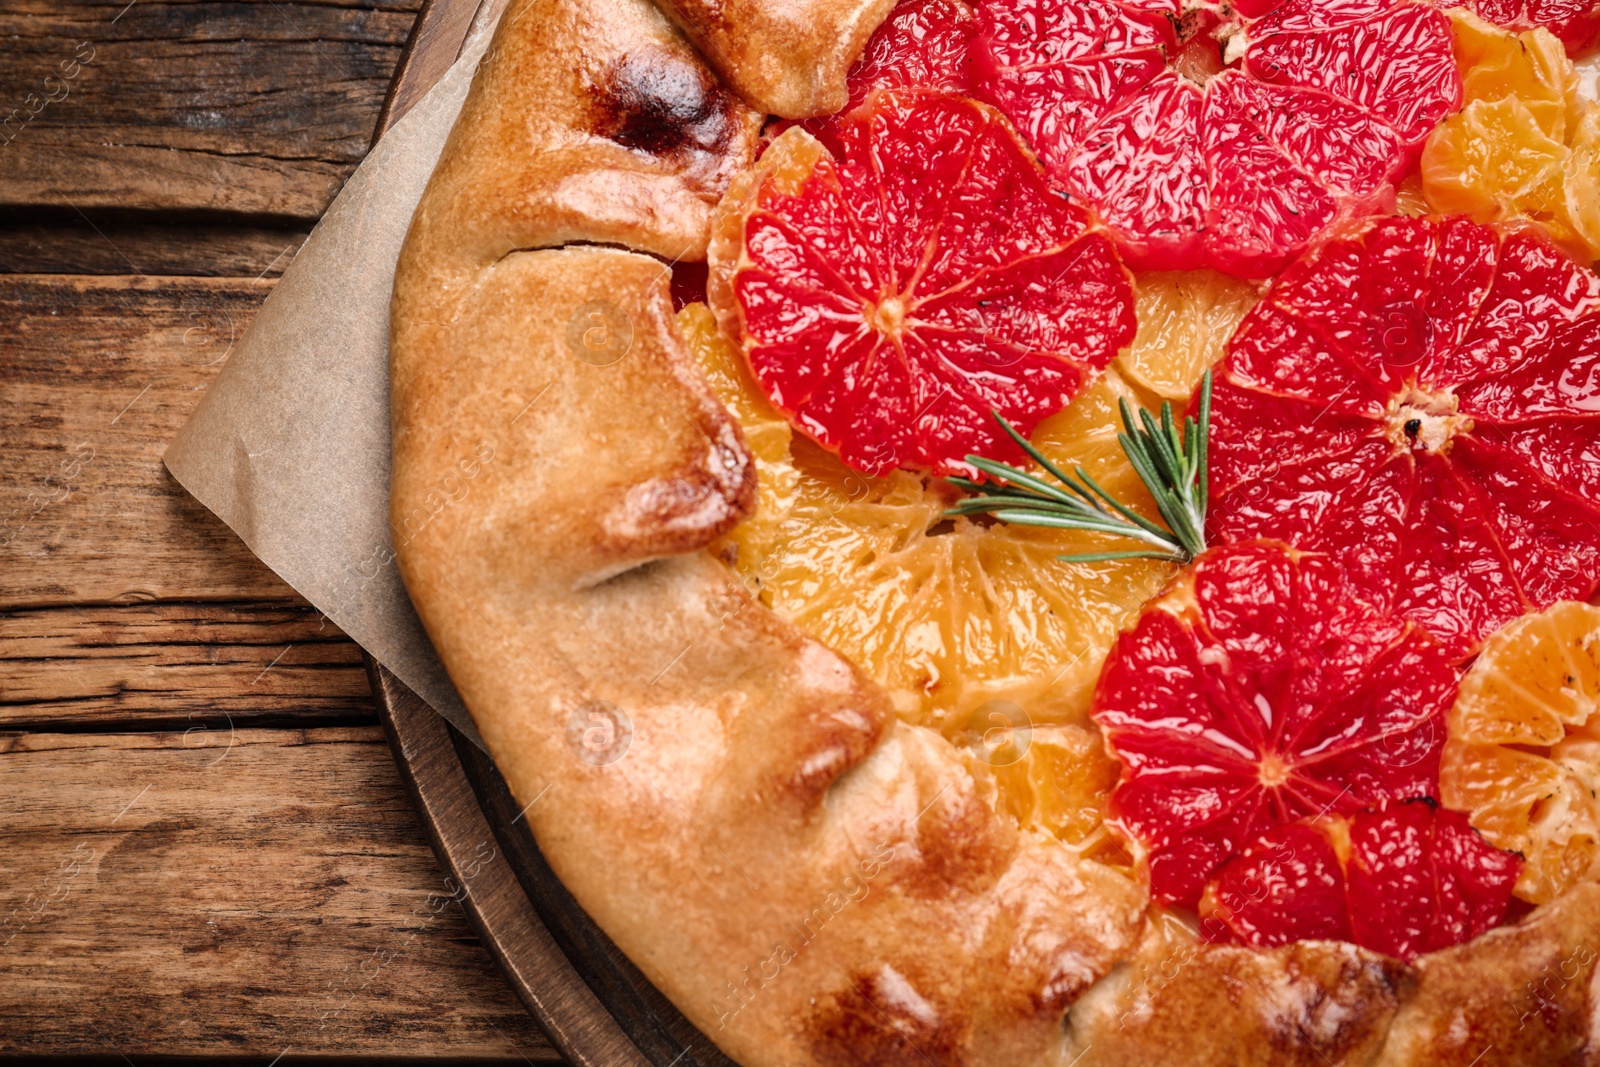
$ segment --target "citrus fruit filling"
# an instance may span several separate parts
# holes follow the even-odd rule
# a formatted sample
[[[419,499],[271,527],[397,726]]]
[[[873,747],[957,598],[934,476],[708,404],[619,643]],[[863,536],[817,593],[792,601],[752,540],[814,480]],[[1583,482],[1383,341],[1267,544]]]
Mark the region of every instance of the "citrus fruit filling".
[[[981,104],[931,91],[881,92],[828,128],[822,141],[797,126],[779,136],[724,200],[714,226],[708,294],[725,330],[738,341],[754,377],[770,400],[801,432],[857,470],[879,476],[900,466],[968,474],[968,453],[1020,459],[1023,453],[996,425],[996,410],[1026,434],[1079,393],[1134,336],[1132,283],[1105,234],[1090,226],[1086,213],[1058,194],[1001,114]]]
[[[1428,801],[1413,801],[1344,818],[1335,817],[1278,826],[1223,865],[1208,885],[1201,905],[1202,929],[1209,939],[1269,947],[1306,939],[1340,939],[1404,960],[1466,941],[1504,921],[1522,862],[1515,854],[1494,849],[1458,813],[1439,809]]]
[[[1236,331],[1215,384],[1211,431],[1212,535],[1226,541],[1272,536],[1338,560],[1361,598],[1417,621],[1437,636],[1455,661],[1473,654],[1484,636],[1511,620],[1560,600],[1589,598],[1600,575],[1600,280],[1531,233],[1502,234],[1464,219],[1387,219],[1328,242],[1284,273]]]
[[[1434,796],[1445,712],[1455,695],[1457,677],[1435,641],[1413,624],[1393,618],[1357,600],[1336,563],[1279,543],[1260,541],[1212,549],[1195,560],[1168,591],[1145,607],[1134,627],[1118,639],[1095,691],[1092,714],[1124,771],[1109,803],[1109,822],[1142,848],[1154,896],[1161,903],[1194,906],[1209,876],[1225,861],[1275,827],[1320,815],[1352,813],[1390,801]]]
[[[1464,89],[1463,110],[1445,120],[1428,138],[1419,169],[1428,206],[1437,212],[1466,214],[1481,222],[1535,221],[1581,262],[1593,262],[1600,254],[1600,107],[1579,95],[1577,72],[1556,38],[1542,29],[1516,34],[1496,29],[1462,10],[1451,13]]]
[[[1564,601],[1541,613],[1516,620],[1492,636],[1462,682],[1459,698],[1447,718],[1448,734],[1441,765],[1441,800],[1446,806],[1466,812],[1471,822],[1493,845],[1523,853],[1527,862],[1517,886],[1517,896],[1534,903],[1547,903],[1580,881],[1594,876],[1600,856],[1600,685],[1600,607]]]
[[[740,421],[757,461],[758,509],[716,546],[762,603],[851,658],[889,693],[902,719],[934,728],[974,751],[990,766],[1020,764],[1005,776],[1022,786],[1032,763],[1060,765],[1057,749],[1084,754],[1085,792],[1017,800],[1026,818],[1069,829],[1102,802],[1102,779],[1116,777],[1086,714],[1101,663],[1122,624],[1170,578],[1173,566],[1143,559],[1069,565],[1056,556],[1103,547],[1095,534],[999,524],[979,518],[944,516],[959,494],[940,478],[901,469],[876,478],[857,472],[791,429],[742,367],[742,358],[702,305],[690,305],[677,322],[707,379]],[[1042,422],[1032,438],[1038,448],[1063,463],[1083,466],[1120,497],[1155,512],[1116,441],[1116,400],[1146,398],[1112,369],[1064,412]],[[996,715],[1033,742],[1014,752],[996,744]]]
[[[1460,87],[1448,20],[1424,0],[1251,0],[1228,4],[1151,0],[907,0],[881,29],[853,76],[853,98],[860,100],[871,87],[923,82],[985,99],[1007,113],[1064,188],[1094,207],[1114,231],[1131,266],[1153,269],[1212,267],[1243,276],[1271,275],[1337,220],[1393,210],[1395,186],[1436,124],[1459,105]],[[967,52],[964,68],[953,58]]]

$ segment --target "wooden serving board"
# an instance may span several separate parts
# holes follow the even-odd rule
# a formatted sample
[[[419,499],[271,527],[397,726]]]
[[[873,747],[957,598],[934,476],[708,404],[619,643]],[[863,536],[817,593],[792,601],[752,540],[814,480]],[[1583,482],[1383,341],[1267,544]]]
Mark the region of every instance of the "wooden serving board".
[[[547,865],[493,761],[391,673],[367,656],[366,662],[380,716],[395,759],[441,866],[448,871],[465,911],[516,992],[553,1043],[572,1064],[592,1067],[735,1067],[646,980],[574,900]],[[375,141],[449,69],[471,29],[497,16],[507,0],[428,0],[419,15],[378,122]]]

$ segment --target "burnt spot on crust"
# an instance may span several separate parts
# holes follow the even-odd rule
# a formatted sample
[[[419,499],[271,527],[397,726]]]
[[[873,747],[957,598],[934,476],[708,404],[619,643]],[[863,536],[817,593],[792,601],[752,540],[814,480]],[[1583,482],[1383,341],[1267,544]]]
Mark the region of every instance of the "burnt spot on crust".
[[[743,126],[742,109],[703,66],[684,55],[660,49],[629,54],[611,62],[590,87],[594,105],[594,132],[622,146],[675,163],[721,192],[727,178],[721,173],[724,156]]]
[[[819,999],[810,1024],[817,1061],[847,1067],[925,1067],[952,1067],[969,1062],[970,1022],[965,1013],[951,1005],[939,1004],[894,967],[885,964],[872,973],[854,976],[845,989]]]

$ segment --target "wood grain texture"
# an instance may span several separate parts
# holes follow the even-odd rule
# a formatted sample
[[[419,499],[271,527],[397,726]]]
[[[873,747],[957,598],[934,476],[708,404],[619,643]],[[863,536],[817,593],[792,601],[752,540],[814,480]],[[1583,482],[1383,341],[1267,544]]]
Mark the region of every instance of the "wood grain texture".
[[[546,1062],[556,1058],[458,909],[477,884],[510,880],[487,833],[450,859],[459,881],[446,881],[415,818],[381,734],[369,726],[373,712],[357,649],[257,561],[225,527],[173,483],[158,460],[318,216],[363,153],[417,1],[88,3],[0,0],[0,275],[0,489],[0,1020],[0,1059],[246,1056],[253,1061],[406,1061]],[[433,28],[412,49],[416,78],[438,66],[464,16],[457,0],[434,0]],[[60,65],[82,45],[93,52],[63,81]]]
[[[369,686],[358,647],[310,605],[289,603],[191,604],[159,602],[112,606],[58,606],[0,613],[0,729],[14,730],[193,729],[354,720],[374,722]]]
[[[384,726],[404,782],[422,818],[437,858],[465,890],[461,904],[515,990],[573,1067],[648,1067],[653,1062],[640,1053],[601,997],[604,992],[580,975],[569,950],[565,951],[530,899],[526,865],[504,844],[507,831],[514,835],[520,811],[499,815],[501,824],[490,827],[497,814],[482,803],[467,772],[469,759],[488,760],[389,671],[370,663],[374,689],[382,708]],[[500,861],[483,868],[477,859],[483,839],[496,839]],[[548,881],[575,913],[582,914],[551,874]],[[520,834],[536,852],[524,823]],[[682,1060],[671,1067],[691,1067],[695,1060]],[[515,807],[501,783],[500,792]]]
[[[271,281],[13,275],[0,279],[0,396],[0,450],[9,460],[0,474],[0,610],[29,606],[159,600],[299,600],[226,527],[173,481],[159,462],[162,454],[270,290]]]
[[[83,212],[32,208],[0,212],[0,274],[28,274],[173,275],[230,277],[252,279],[279,277],[291,261],[311,229],[305,222],[213,216],[207,213]]]
[[[461,886],[439,874],[378,729],[212,732],[199,739],[175,733],[126,735],[0,735],[0,1004],[0,1055],[110,1054],[115,1048],[165,1056],[292,1050],[294,1055],[461,1056],[550,1059],[549,1047],[507,988],[460,913]],[[486,836],[476,854],[481,869],[496,862],[496,843]]]
[[[0,204],[89,208],[203,209],[317,219],[367,150],[379,109],[420,0],[372,4],[283,0],[114,0],[66,5],[45,0],[6,0],[0,7],[0,37],[7,51],[0,77]]]

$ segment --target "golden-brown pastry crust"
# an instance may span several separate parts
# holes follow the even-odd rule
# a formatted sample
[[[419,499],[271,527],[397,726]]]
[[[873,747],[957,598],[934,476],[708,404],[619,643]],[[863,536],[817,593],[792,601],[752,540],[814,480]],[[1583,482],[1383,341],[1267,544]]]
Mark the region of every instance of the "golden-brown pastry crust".
[[[1595,998],[1596,953],[1600,951],[1600,884],[1582,884],[1514,926],[1493,930],[1466,944],[1420,957],[1416,965],[1418,980],[1415,993],[1404,1001],[1391,1027],[1382,1061],[1388,1067],[1469,1067],[1473,1064],[1579,1065],[1600,1062],[1595,1013],[1600,1004]]]
[[[1073,1007],[1068,1017],[1073,1053],[1088,1067],[1134,1067],[1170,1061],[1181,1050],[1182,1063],[1234,1067],[1289,1067],[1374,1063],[1401,998],[1409,993],[1416,979],[1404,964],[1341,942],[1302,942],[1270,950],[1200,943],[1170,922],[1154,924],[1138,952]]]
[[[1146,921],[1146,894],[1132,881],[994,813],[964,756],[938,735],[896,722],[883,695],[846,660],[761,607],[725,565],[700,550],[752,507],[752,464],[738,427],[693,369],[672,324],[665,260],[704,255],[710,210],[735,174],[751,165],[760,117],[723,89],[675,26],[643,0],[513,0],[419,209],[396,272],[391,351],[394,445],[392,519],[400,567],[419,612],[554,870],[625,953],[727,1053],[747,1064],[1055,1064],[1424,1063],[1431,1049],[1471,1050],[1454,1035],[1481,1030],[1520,1063],[1580,1062],[1591,1055],[1593,954],[1573,956],[1600,903],[1592,886],[1514,927],[1407,967],[1346,945],[1307,943],[1269,952],[1194,944]],[[1513,1015],[1484,990],[1546,980],[1552,966],[1563,978],[1537,1016]],[[727,5],[730,34],[738,11],[789,12],[782,3]],[[466,492],[439,497],[475,457]]]
[[[649,47],[676,55],[644,0],[525,0],[512,6],[421,206],[398,268],[392,330],[393,514],[400,565],[418,610],[556,873],[639,967],[730,1053],[752,1063],[915,1063],[930,1048],[952,1063],[1042,1062],[1060,1053],[1060,1013],[1133,946],[1146,899],[1135,882],[994,814],[958,752],[937,734],[896,724],[884,696],[849,663],[758,605],[726,566],[700,550],[749,509],[750,459],[734,423],[696,374],[675,332],[662,261],[590,242],[617,242],[665,255],[705,248],[705,205],[721,191],[702,178],[750,164],[752,140],[731,138],[716,162],[616,149],[593,134],[580,82],[510,92],[542,120],[518,119],[497,85],[532,69],[531,55],[581,49],[595,70],[626,61],[601,49],[608,25],[650,30]],[[462,499],[407,526],[461,457],[481,448],[493,454]],[[555,194],[574,185],[618,192],[589,223]],[[628,739],[625,752],[585,748],[590,729]],[[539,163],[558,147],[581,173]]]
[[[838,111],[846,104],[845,76],[872,33],[892,9],[895,0],[658,0],[660,7],[685,29],[727,82],[763,111],[788,118],[801,118]]]

